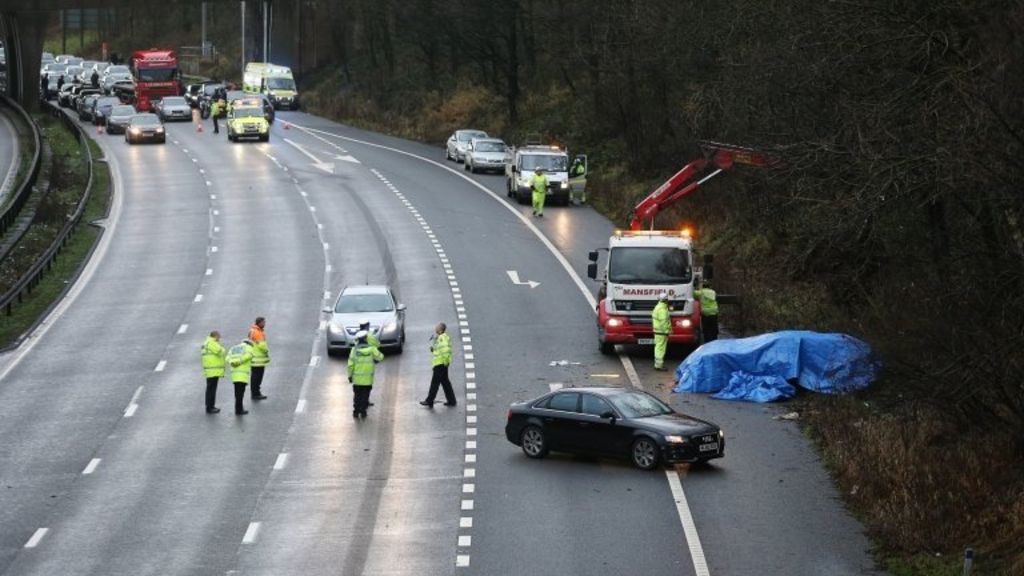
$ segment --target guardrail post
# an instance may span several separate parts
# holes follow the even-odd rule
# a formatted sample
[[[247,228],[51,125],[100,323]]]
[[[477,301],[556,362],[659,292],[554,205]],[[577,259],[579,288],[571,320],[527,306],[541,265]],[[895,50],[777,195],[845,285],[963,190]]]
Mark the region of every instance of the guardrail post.
[[[974,548],[968,547],[965,551],[963,569],[962,576],[970,576],[972,570],[975,553]]]

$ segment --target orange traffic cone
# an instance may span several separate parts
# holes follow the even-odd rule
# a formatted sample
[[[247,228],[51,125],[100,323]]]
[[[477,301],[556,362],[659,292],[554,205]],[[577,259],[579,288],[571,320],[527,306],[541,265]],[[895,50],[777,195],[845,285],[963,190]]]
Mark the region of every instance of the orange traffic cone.
[[[196,124],[196,132],[198,133],[202,133],[203,131],[203,125],[201,122]]]
[[[103,134],[104,132],[104,128],[102,124],[97,124],[96,129],[96,133],[99,134]]]
[[[290,129],[290,125],[285,121],[282,121],[283,127],[284,130],[288,130]]]

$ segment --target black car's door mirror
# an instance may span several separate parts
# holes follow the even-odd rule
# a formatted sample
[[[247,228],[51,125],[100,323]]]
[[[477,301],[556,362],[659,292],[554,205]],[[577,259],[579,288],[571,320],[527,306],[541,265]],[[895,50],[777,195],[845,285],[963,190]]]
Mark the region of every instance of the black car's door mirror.
[[[587,269],[588,278],[595,280],[597,279],[598,266],[596,262],[590,262]]]
[[[597,262],[599,258],[599,254],[597,250],[593,250],[595,251],[590,251],[588,254],[588,260],[591,262]]]
[[[609,420],[613,423],[614,423],[616,419],[616,414],[612,411],[609,410],[604,412],[600,415],[600,418]]]

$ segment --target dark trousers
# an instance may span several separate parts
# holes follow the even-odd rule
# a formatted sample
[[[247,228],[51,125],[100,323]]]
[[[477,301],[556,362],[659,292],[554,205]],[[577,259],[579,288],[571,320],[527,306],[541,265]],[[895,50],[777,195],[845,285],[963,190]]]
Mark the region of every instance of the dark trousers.
[[[234,382],[235,408],[236,415],[243,412],[243,401],[245,394],[246,382]]]
[[[213,114],[211,114],[211,115],[213,122],[214,129],[214,133],[219,133],[219,125],[217,116]]]
[[[261,396],[261,386],[264,376],[265,366],[251,366],[251,397],[255,398]]]
[[[717,315],[702,315],[701,317],[702,329],[704,338],[704,342],[710,342],[716,340],[718,337],[718,319]]]
[[[208,377],[206,380],[206,390],[205,399],[206,409],[209,410],[215,408],[216,402],[216,396],[219,378],[220,377]]]
[[[369,406],[369,400],[372,386],[353,385],[353,412],[365,415]]]
[[[426,402],[433,403],[438,391],[439,386],[443,388],[447,404],[456,404],[456,398],[448,374],[448,366],[441,364],[433,367],[432,377]]]

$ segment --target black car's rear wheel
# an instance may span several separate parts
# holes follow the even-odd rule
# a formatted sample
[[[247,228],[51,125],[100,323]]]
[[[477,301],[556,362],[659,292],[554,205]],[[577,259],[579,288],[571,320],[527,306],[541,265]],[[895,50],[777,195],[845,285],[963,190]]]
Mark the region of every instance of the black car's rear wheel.
[[[643,470],[652,470],[658,465],[660,460],[659,449],[654,440],[645,437],[637,439],[633,444],[631,451],[631,459],[634,465]]]
[[[544,433],[538,426],[530,425],[523,429],[520,437],[522,450],[529,458],[542,458],[548,454],[548,447]]]

